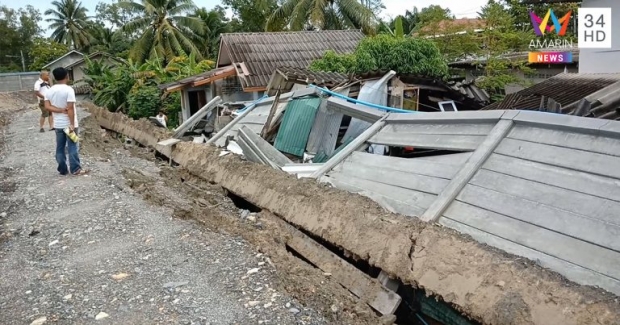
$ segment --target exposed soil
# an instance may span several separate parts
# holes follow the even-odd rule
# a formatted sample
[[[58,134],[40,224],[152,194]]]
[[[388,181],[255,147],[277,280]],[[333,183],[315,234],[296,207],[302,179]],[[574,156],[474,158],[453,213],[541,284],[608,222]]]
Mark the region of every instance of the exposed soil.
[[[29,105],[16,105],[20,97],[12,102],[0,102],[0,111],[10,111],[11,123],[2,127],[6,142],[1,152],[0,171],[0,269],[0,324],[278,324],[376,324],[376,321],[364,321],[364,305],[358,313],[350,310],[350,294],[332,283],[329,277],[287,255],[286,251],[265,249],[243,239],[239,234],[260,233],[266,248],[275,247],[268,216],[250,215],[241,220],[240,211],[219,187],[210,185],[199,191],[190,185],[183,185],[175,169],[152,159],[153,151],[130,148],[134,155],[113,135],[103,132],[93,120],[87,118],[81,121],[81,157],[83,165],[93,170],[88,177],[58,176],[55,170],[53,132],[38,133],[38,111],[13,112]],[[80,110],[78,116],[85,117],[86,113]]]
[[[421,287],[438,296],[483,324],[620,324],[620,306],[618,297],[602,290],[575,284],[555,273],[545,269],[528,260],[488,247],[448,229],[423,223],[415,219],[388,213],[369,199],[320,185],[311,180],[300,180],[267,167],[246,162],[231,155],[219,157],[219,151],[209,146],[189,143],[178,143],[171,153],[173,159],[194,175],[210,183],[220,185],[258,206],[269,211],[317,236],[348,251],[351,255],[383,270],[406,283]],[[93,110],[101,124],[108,128],[130,135],[145,144],[153,146],[165,136],[155,133],[141,122],[135,122],[119,115]]]
[[[209,183],[192,175],[181,167],[168,167],[166,162],[159,161],[160,171],[158,175],[131,168],[127,168],[122,171],[128,185],[135,191],[140,194],[150,203],[172,209],[178,218],[199,220],[209,231],[216,231],[227,235],[240,236],[255,246],[257,250],[266,255],[277,270],[276,275],[276,283],[279,289],[286,291],[305,305],[321,312],[329,319],[330,324],[377,324],[381,320],[367,305],[359,303],[352,294],[318,269],[297,258],[287,251],[285,244],[287,233],[273,215],[266,211],[254,213],[236,207],[234,202],[227,196],[228,191],[218,185]],[[125,145],[122,136],[102,131],[94,131],[99,124],[92,118],[87,118],[83,123],[88,131],[84,137],[83,148],[84,152],[105,157],[120,150],[128,150],[135,156],[157,161],[153,150],[135,145]]]

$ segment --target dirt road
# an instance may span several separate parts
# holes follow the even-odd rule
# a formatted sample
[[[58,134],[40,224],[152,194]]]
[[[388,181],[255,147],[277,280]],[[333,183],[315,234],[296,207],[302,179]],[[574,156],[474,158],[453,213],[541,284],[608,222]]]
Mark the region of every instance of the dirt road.
[[[0,201],[0,324],[285,324],[323,324],[335,322],[326,320],[324,313],[307,307],[289,295],[288,289],[299,294],[291,283],[283,284],[281,279],[288,273],[235,233],[212,231],[196,221],[174,217],[180,211],[146,202],[132,188],[138,183],[123,176],[136,170],[143,178],[151,174],[154,183],[162,171],[161,164],[132,156],[110,137],[107,143],[91,138],[102,130],[84,127],[85,136],[92,139],[83,143],[82,160],[93,172],[88,176],[59,176],[55,170],[53,132],[37,133],[38,112],[29,109],[26,113],[14,114],[7,129],[0,167],[0,184],[3,194]],[[239,218],[239,211],[229,199],[205,203],[220,211],[229,212],[232,218]],[[158,199],[183,203],[186,198],[160,184]],[[333,306],[333,300],[314,305],[319,308]],[[323,275],[312,272],[315,278]],[[80,118],[88,114],[80,111]],[[353,318],[345,322],[356,323]],[[332,311],[337,314],[337,305]]]

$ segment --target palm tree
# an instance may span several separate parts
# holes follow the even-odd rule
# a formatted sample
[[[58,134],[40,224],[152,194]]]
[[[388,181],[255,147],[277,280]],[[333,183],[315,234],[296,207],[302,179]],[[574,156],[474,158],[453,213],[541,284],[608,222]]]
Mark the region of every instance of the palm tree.
[[[281,20],[286,20],[291,30],[326,29],[341,29],[352,28],[361,29],[367,33],[374,33],[376,27],[375,18],[373,11],[359,1],[355,0],[285,0],[282,4],[268,19],[266,25],[266,30],[270,31],[277,30],[278,24]]]
[[[203,8],[197,9],[194,15],[203,21],[205,28],[201,36],[203,41],[201,45],[201,51],[204,57],[209,58],[216,58],[218,53],[220,36],[223,33],[230,32],[230,27],[224,9],[220,7],[216,7],[215,9],[209,10]]]
[[[137,62],[143,62],[147,59],[162,58],[168,62],[175,57],[195,52],[198,58],[203,58],[196,44],[200,44],[201,35],[204,31],[204,24],[198,17],[191,17],[190,14],[197,8],[191,0],[138,0],[141,2],[135,2],[136,0],[121,1],[120,4],[138,15],[123,27],[124,31],[130,33],[141,31],[141,35],[130,50],[130,57]]]
[[[45,20],[50,24],[49,29],[53,29],[52,37],[56,42],[65,44],[74,49],[81,49],[87,46],[90,41],[90,36],[87,31],[89,24],[87,13],[88,10],[77,0],[61,0],[52,2],[53,8],[46,10],[44,14],[52,17]]]

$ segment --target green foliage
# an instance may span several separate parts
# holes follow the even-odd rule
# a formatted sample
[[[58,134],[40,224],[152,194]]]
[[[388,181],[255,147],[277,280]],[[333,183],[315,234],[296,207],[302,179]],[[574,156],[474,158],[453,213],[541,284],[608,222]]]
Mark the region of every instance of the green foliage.
[[[119,62],[117,66],[110,66],[100,60],[92,60],[86,59],[86,67],[84,71],[87,77],[83,81],[89,84],[94,95],[94,103],[113,111],[120,111],[126,113],[133,118],[140,118],[154,116],[161,108],[169,115],[168,125],[173,128],[178,122],[178,113],[180,109],[180,98],[178,94],[162,94],[156,85],[176,80],[210,70],[214,67],[215,62],[206,60],[197,61],[195,54],[189,56],[175,57],[165,66],[162,59],[147,60],[143,63],[136,63],[131,60]]]
[[[222,4],[232,10],[234,17],[230,23],[231,32],[264,32],[266,27],[266,22],[271,15],[278,7],[278,0],[222,0]],[[286,24],[282,18],[273,23],[273,31],[280,31],[284,29]]]
[[[69,48],[65,44],[61,44],[55,41],[42,38],[37,38],[32,42],[34,43],[29,53],[30,57],[34,58],[34,62],[28,67],[32,71],[38,71],[42,69],[42,67],[68,52]]]
[[[181,111],[181,96],[180,92],[175,92],[164,95],[163,100],[162,98],[161,108],[165,113],[167,115],[168,119],[167,125],[170,126],[175,127],[179,125],[179,114]]]
[[[141,34],[130,50],[130,58],[137,62],[143,62],[147,59],[162,59],[169,61],[175,57],[195,53],[201,59],[202,55],[198,48],[197,44],[205,30],[205,24],[200,18],[190,15],[197,9],[191,0],[132,0],[120,2],[123,8],[137,16],[122,27],[123,31],[130,34],[137,33]]]
[[[489,0],[486,6],[484,6],[479,14],[480,18],[485,21],[485,27],[478,41],[484,45],[480,52],[485,59],[484,70],[484,77],[477,81],[478,86],[488,91],[493,100],[501,100],[503,97],[504,90],[507,85],[517,83],[523,83],[524,81],[516,76],[517,72],[528,73],[528,69],[525,61],[509,61],[501,56],[507,53],[526,50],[531,36],[530,32],[518,28],[514,17],[508,8],[501,3],[494,0]]]
[[[86,59],[86,66],[84,69],[86,76],[86,81],[90,86],[94,96],[93,101],[96,105],[104,107],[111,111],[121,111],[125,112],[127,107],[127,97],[136,82],[131,70],[127,66],[123,66],[116,68],[111,67],[100,60],[93,61]]]
[[[404,37],[403,16],[399,16],[395,19],[394,30],[394,36],[399,38]]]
[[[142,86],[135,89],[127,96],[128,106],[128,115],[133,118],[137,119],[142,117],[155,116],[161,107],[160,90],[154,85],[149,85],[147,86]]]
[[[16,10],[0,4],[0,36],[0,68],[0,72],[14,72],[23,70],[21,58],[23,52],[26,64],[30,63],[32,59],[29,55],[34,40],[42,31],[38,24],[41,20],[41,15],[39,11],[32,6],[28,6]]]
[[[267,18],[266,31],[277,31],[282,26],[282,22],[292,30],[299,30],[318,29],[322,30],[343,29],[350,29],[348,28],[360,29],[367,34],[375,34],[377,27],[376,16],[372,9],[374,1],[330,0],[332,1],[318,0],[284,0],[280,6]],[[370,3],[370,5],[362,3],[363,2]]]
[[[346,55],[340,55],[329,49],[324,55],[322,59],[317,60],[313,61],[309,67],[310,71],[326,71],[342,73],[350,73],[355,71],[356,63],[355,56],[354,54]]]
[[[380,35],[362,40],[355,52],[356,56],[356,72],[360,73],[379,70],[384,71],[389,70],[393,70],[399,73],[422,75],[430,77],[445,77],[448,73],[448,67],[437,47],[430,41],[418,38],[397,38],[386,35]]]
[[[431,41],[418,38],[398,37],[382,34],[362,40],[353,55],[338,55],[332,52],[327,52],[324,58],[314,61],[311,65],[311,69],[317,71],[329,71],[345,73],[353,72],[358,73],[393,70],[398,73],[419,75],[442,78],[448,75],[448,67],[436,46]]]
[[[205,27],[204,31],[200,35],[199,48],[205,58],[216,59],[218,54],[219,48],[220,35],[231,31],[231,27],[224,8],[217,6],[211,10],[206,10],[205,8],[197,9],[193,15],[197,17],[204,23]]]

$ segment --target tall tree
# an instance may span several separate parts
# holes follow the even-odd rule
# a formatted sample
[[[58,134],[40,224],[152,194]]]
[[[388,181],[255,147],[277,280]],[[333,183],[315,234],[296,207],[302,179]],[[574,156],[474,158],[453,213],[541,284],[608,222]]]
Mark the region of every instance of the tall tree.
[[[87,31],[90,22],[87,15],[88,10],[77,0],[61,0],[51,2],[53,8],[45,11],[45,15],[52,17],[45,20],[50,23],[49,27],[52,31],[52,38],[59,43],[63,43],[74,49],[81,49],[87,46],[90,42],[90,36]]]
[[[503,4],[495,0],[488,0],[488,3],[483,7],[479,13],[479,17],[485,22],[485,27],[481,34],[481,42],[483,45],[482,54],[484,58],[484,77],[477,83],[482,87],[486,89],[491,95],[494,100],[502,99],[505,87],[509,84],[522,82],[514,73],[520,70],[526,73],[530,72],[525,61],[521,62],[510,61],[502,56],[507,53],[525,50],[531,38],[530,33],[518,29],[515,23],[515,18]]]
[[[92,34],[93,39],[88,48],[88,52],[97,52],[99,51],[111,54],[120,57],[125,58],[127,57],[131,42],[127,35],[119,29],[113,29],[109,27],[106,27],[99,23],[95,23],[89,30],[89,34]]]
[[[416,14],[416,29],[418,32],[422,32],[433,35],[440,33],[439,31],[442,29],[442,22],[447,22],[451,21],[455,19],[449,8],[444,8],[439,5],[431,5],[428,7],[423,8]]]
[[[203,33],[200,35],[202,40],[200,47],[201,52],[205,58],[216,59],[218,54],[220,35],[230,31],[229,21],[226,16],[225,9],[217,5],[214,9],[210,10],[203,8],[197,9],[194,15],[203,21],[205,27]]]
[[[138,2],[132,1],[121,1],[122,6],[139,15],[123,26],[123,30],[129,33],[140,31],[143,32],[130,51],[130,57],[139,63],[151,58],[157,58],[169,61],[178,56],[196,52],[198,58],[203,59],[197,46],[200,42],[200,35],[205,31],[204,22],[197,17],[190,16],[197,8],[191,0],[142,0]]]
[[[349,0],[284,0],[281,6],[279,6],[267,20],[267,31],[276,30],[279,22],[285,21],[291,30],[305,30],[314,28],[323,30],[330,29],[345,29],[350,28],[361,29],[368,34],[372,34],[376,32],[377,26],[377,22],[373,11],[359,1]]]
[[[38,37],[33,40],[33,45],[30,50],[29,55],[33,60],[29,67],[30,71],[37,71],[50,62],[65,54],[69,49],[67,45],[59,43],[50,39]]]
[[[222,0],[222,4],[232,10],[233,14],[233,18],[229,25],[232,32],[263,32],[267,28],[265,23],[271,15],[278,7],[277,0]],[[274,21],[272,25],[272,31],[282,31],[285,25],[282,18],[278,22]]]
[[[13,71],[23,71],[22,60],[23,53],[26,65],[33,61],[28,54],[33,45],[33,41],[42,31],[38,24],[41,20],[41,15],[39,11],[32,6],[28,6],[16,10],[5,6],[0,6],[0,35],[3,35],[0,39],[0,71],[6,72]]]
[[[135,18],[135,14],[130,10],[126,7],[121,4],[125,0],[114,0],[110,3],[104,2],[100,2],[96,5],[95,10],[95,18],[97,22],[113,29],[121,29],[124,25],[128,23]]]

